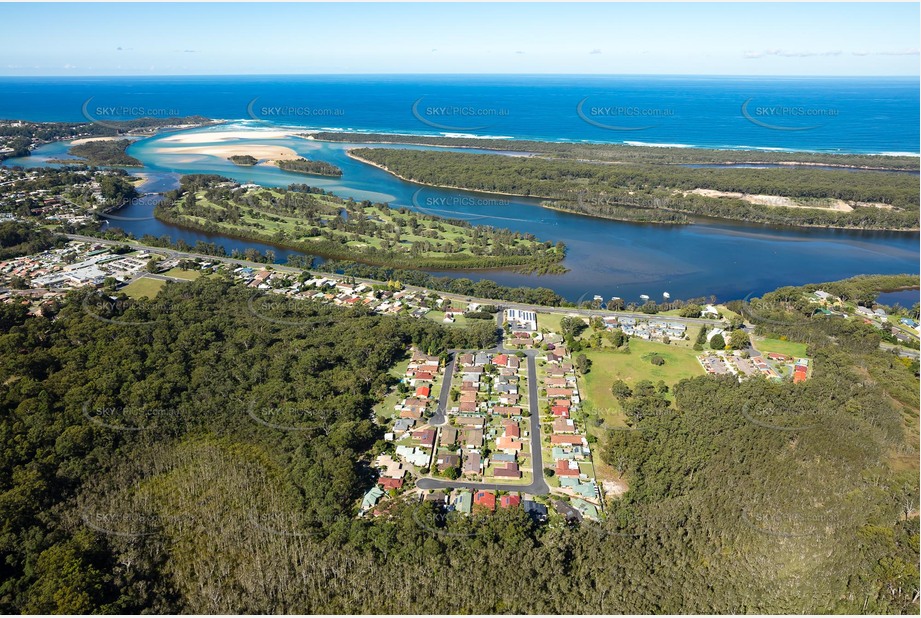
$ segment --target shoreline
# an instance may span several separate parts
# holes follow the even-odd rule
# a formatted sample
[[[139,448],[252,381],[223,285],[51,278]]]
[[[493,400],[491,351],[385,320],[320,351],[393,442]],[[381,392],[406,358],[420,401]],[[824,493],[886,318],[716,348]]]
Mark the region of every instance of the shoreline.
[[[729,153],[771,153],[795,155],[809,155],[833,158],[850,157],[881,157],[893,159],[917,159],[921,165],[921,153],[867,152],[831,152],[782,148],[735,146],[720,147],[711,146],[660,144],[643,144],[619,142],[575,141],[560,139],[545,139],[467,135],[463,136],[453,136],[373,131],[365,133],[352,131],[307,130],[296,136],[309,140],[326,143],[347,143],[356,142],[365,144],[406,145],[434,148],[478,149],[502,152],[519,152],[505,149],[494,142],[513,144],[526,143],[572,146],[611,147],[629,150],[648,149],[702,151]],[[835,162],[753,160],[744,162],[724,160],[716,163],[682,164],[663,164],[668,165],[779,165],[787,166],[828,167],[871,171],[910,172],[918,173],[918,169],[908,170],[900,168],[850,164]],[[369,141],[362,137],[401,137],[419,140],[417,141],[377,139]],[[343,140],[318,138],[319,134],[341,135],[351,139]],[[522,150],[520,156],[547,156],[546,153]],[[464,143],[464,140],[483,141],[481,145]],[[600,163],[615,164],[619,161],[596,160]],[[431,143],[424,140],[440,140],[445,143]]]
[[[406,182],[425,187],[465,191],[490,195],[499,195],[541,200],[541,202],[561,199],[547,196],[535,196],[501,192],[476,190],[457,186],[428,184],[402,176],[392,171],[385,166],[365,159],[352,153],[352,149],[346,149],[346,155],[352,159],[374,167]],[[749,221],[737,219],[711,217],[715,219],[751,225],[773,226],[796,229],[801,228],[842,230],[846,231],[875,232],[917,233],[921,231],[921,227],[907,229],[877,228],[865,228],[808,224],[786,225]],[[582,213],[568,211],[550,207],[540,202],[539,207],[568,214],[579,215],[592,218],[628,223],[662,225],[662,223],[654,222],[646,222],[626,221]],[[694,225],[693,217],[699,215],[678,210],[663,208],[663,210],[685,214],[692,218],[688,223],[682,224],[669,223],[669,225]]]

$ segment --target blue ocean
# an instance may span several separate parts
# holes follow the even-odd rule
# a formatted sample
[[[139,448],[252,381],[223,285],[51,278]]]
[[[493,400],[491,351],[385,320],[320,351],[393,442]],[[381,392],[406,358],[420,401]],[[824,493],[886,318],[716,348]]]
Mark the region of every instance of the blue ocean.
[[[911,78],[603,76],[348,76],[291,76],[0,78],[0,117],[42,121],[83,119],[87,114],[102,121],[150,116],[198,114],[219,119],[250,119],[304,128],[442,135],[470,135],[547,140],[604,142],[724,148],[754,148],[856,153],[919,153],[919,79]]]

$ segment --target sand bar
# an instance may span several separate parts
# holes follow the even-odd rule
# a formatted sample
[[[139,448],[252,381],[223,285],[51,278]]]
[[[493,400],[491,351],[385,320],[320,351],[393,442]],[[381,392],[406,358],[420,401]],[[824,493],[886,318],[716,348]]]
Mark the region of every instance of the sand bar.
[[[231,145],[212,145],[204,144],[192,146],[156,148],[155,153],[164,155],[183,154],[195,154],[213,156],[224,158],[235,156],[249,155],[257,159],[290,160],[302,157],[291,148],[277,145],[253,143],[240,143]]]

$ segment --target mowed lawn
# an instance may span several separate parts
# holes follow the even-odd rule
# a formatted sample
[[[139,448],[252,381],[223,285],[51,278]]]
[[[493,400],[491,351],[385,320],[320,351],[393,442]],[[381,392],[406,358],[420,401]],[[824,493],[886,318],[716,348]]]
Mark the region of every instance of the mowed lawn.
[[[169,270],[162,274],[165,276],[192,281],[197,279],[203,275],[203,271],[199,270],[187,270],[176,267]]]
[[[152,300],[159,292],[166,283],[166,281],[158,279],[154,279],[147,277],[142,277],[130,283],[119,291],[126,293],[129,298],[136,299],[145,297]]]
[[[765,338],[763,339],[756,339],[753,343],[756,349],[763,353],[776,353],[801,358],[806,356],[806,351],[807,345],[803,343],[793,342],[776,339]]]
[[[696,357],[698,353],[692,349],[641,340],[633,337],[630,341],[631,354],[605,350],[591,350],[584,352],[592,362],[591,372],[581,378],[586,411],[600,415],[607,423],[625,424],[617,401],[611,393],[611,385],[616,380],[621,379],[631,385],[645,379],[656,383],[661,380],[671,387],[683,379],[705,374]],[[666,362],[661,366],[653,365],[648,358],[652,353],[660,355]]]

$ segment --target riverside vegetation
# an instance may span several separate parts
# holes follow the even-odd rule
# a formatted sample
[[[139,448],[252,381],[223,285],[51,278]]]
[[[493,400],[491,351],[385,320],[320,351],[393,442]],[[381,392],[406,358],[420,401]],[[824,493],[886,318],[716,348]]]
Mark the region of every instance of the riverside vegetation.
[[[291,185],[288,189],[244,188],[225,178],[209,175],[191,175],[182,178],[180,189],[169,193],[154,211],[157,218],[179,226],[287,247],[313,255],[404,268],[480,268],[513,267],[526,271],[539,273],[562,272],[559,262],[565,257],[565,246],[537,240],[533,235],[420,214],[404,208],[392,209],[385,204],[345,200],[303,185]]]
[[[653,222],[686,223],[685,214],[771,224],[869,229],[913,230],[919,228],[919,191],[917,175],[882,171],[831,170],[816,167],[770,168],[693,167],[642,163],[606,163],[552,158],[512,157],[506,155],[377,148],[350,149],[351,156],[380,167],[404,179],[428,185],[551,199],[553,208],[593,216]],[[776,201],[777,205],[747,202],[745,195]]]

